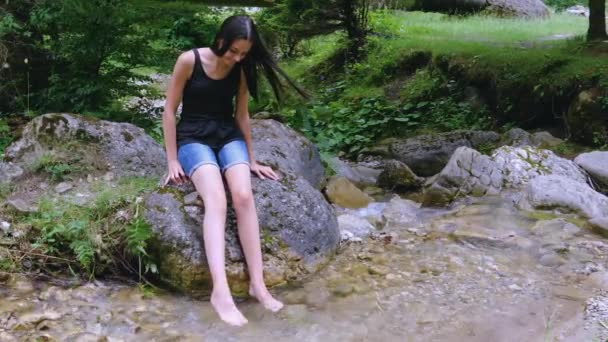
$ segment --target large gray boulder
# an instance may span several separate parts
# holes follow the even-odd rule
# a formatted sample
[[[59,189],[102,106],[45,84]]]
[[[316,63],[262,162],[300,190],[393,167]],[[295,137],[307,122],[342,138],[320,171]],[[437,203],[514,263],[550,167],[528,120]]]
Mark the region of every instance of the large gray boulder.
[[[453,13],[461,13],[482,11],[500,16],[511,16],[529,18],[539,18],[548,17],[550,13],[543,1],[539,0],[414,0],[412,9]]]
[[[441,206],[449,204],[456,198],[469,195],[478,196],[489,194],[496,194],[505,188],[520,189],[526,186],[531,180],[544,175],[557,175],[576,183],[580,183],[587,186],[588,176],[576,163],[558,156],[548,150],[539,149],[529,146],[519,147],[503,146],[493,151],[491,158],[465,146],[458,148],[444,169],[437,175],[428,180],[422,203],[426,206]]]
[[[404,163],[419,176],[427,177],[438,173],[445,167],[455,150],[459,147],[464,146],[477,149],[490,145],[496,144],[501,137],[495,132],[477,131],[454,131],[445,133],[424,135],[406,139],[400,139],[393,142],[389,147],[391,155],[396,159]]]
[[[336,250],[340,241],[340,235],[334,210],[318,189],[323,183],[325,176],[318,151],[314,145],[300,134],[274,120],[252,120],[252,131],[255,159],[274,168],[282,177],[280,181],[264,180],[253,177],[252,184],[261,232],[261,242],[264,255],[265,281],[270,286],[302,278],[322,267]],[[183,292],[196,296],[208,295],[211,289],[211,280],[205,256],[202,235],[202,226],[205,214],[204,205],[196,199],[196,192],[191,182],[178,186],[172,185],[151,194],[145,198],[145,215],[155,233],[155,241],[151,247],[158,261],[160,276],[165,283]],[[228,222],[226,227],[227,271],[232,291],[238,294],[246,294],[248,288],[245,261],[238,239],[236,218],[230,201],[230,195],[227,190],[226,195],[229,201]]]
[[[30,169],[36,165],[42,156],[50,154],[57,160],[71,165],[76,163],[81,170],[92,172],[104,172],[111,171],[117,176],[160,176],[166,168],[166,158],[162,147],[157,143],[140,128],[128,123],[120,123],[100,120],[75,114],[56,113],[42,115],[32,120],[25,126],[21,138],[13,143],[6,149],[5,158],[20,167]]]
[[[254,153],[257,161],[271,166],[281,172],[290,173],[295,175],[299,175],[310,182],[312,186],[318,189],[322,188],[325,176],[325,171],[321,161],[319,152],[316,146],[302,135],[275,120],[267,119],[265,120],[251,120]]]
[[[332,208],[319,191],[312,187],[308,181],[299,176],[287,175],[279,181],[253,179],[254,194],[261,230],[261,239],[265,262],[265,280],[269,286],[300,279],[316,271],[327,262],[338,246],[340,237],[336,216]],[[156,237],[151,249],[158,260],[159,272],[162,279],[172,287],[194,296],[208,295],[211,289],[211,279],[206,261],[202,237],[202,224],[204,217],[204,209],[201,205],[185,205],[183,195],[195,190],[189,183],[187,186],[175,187],[154,192],[145,198],[145,216],[151,225]],[[237,229],[234,212],[230,208],[226,237],[227,251],[227,272],[233,293],[245,294],[248,287],[245,262],[236,234]]]
[[[492,158],[503,172],[504,176],[504,187],[517,188],[527,184],[530,180],[542,175],[560,175],[571,179],[576,182],[587,183],[588,177],[582,169],[572,161],[559,157],[549,150],[539,149],[528,146],[521,147],[503,146],[493,151]]]
[[[451,203],[456,197],[460,196],[469,195],[480,196],[488,194],[498,194],[502,187],[503,179],[503,174],[496,163],[489,157],[481,154],[473,149],[466,147],[460,147],[454,153],[452,157],[446,166],[434,179],[430,186],[425,189],[422,205],[427,206],[442,206]]]
[[[605,196],[595,191],[584,182],[578,182],[564,176],[558,175],[542,175],[531,180],[525,188],[524,195],[520,201],[519,206],[526,209],[532,208],[537,209],[560,209],[563,211],[573,212],[587,218],[605,217],[608,216],[608,197]]]
[[[601,192],[608,192],[608,151],[592,151],[594,152],[585,153],[578,155],[574,160],[574,162],[586,171],[591,177]]]

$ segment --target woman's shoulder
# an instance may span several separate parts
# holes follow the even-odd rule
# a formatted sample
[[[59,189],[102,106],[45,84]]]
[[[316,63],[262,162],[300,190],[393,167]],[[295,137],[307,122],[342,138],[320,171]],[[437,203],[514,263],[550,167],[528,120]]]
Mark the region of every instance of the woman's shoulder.
[[[194,63],[195,57],[193,50],[189,50],[181,53],[177,60],[178,63],[190,64],[190,65]]]

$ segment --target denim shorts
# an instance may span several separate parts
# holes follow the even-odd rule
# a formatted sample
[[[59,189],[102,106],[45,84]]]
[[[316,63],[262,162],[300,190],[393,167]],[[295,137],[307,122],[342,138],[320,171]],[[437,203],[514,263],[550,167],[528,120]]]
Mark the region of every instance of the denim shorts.
[[[240,164],[245,164],[249,165],[250,161],[247,146],[244,140],[239,139],[228,143],[218,150],[214,149],[207,145],[199,143],[189,143],[182,146],[178,149],[178,159],[184,171],[190,178],[201,165],[210,164],[215,165],[223,172],[233,165]]]

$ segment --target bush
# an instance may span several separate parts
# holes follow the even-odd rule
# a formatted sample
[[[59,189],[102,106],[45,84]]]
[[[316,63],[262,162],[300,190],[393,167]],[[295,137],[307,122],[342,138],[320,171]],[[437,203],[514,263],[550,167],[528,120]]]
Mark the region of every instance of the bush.
[[[92,205],[86,207],[64,202],[59,202],[47,199],[40,202],[40,211],[28,215],[23,221],[32,226],[31,247],[40,255],[46,255],[51,258],[37,259],[33,262],[46,271],[63,270],[66,263],[72,271],[85,273],[92,277],[104,274],[129,274],[140,277],[148,272],[157,273],[156,264],[146,252],[152,233],[151,227],[141,215],[141,203],[137,196],[142,191],[152,189],[157,181],[142,179],[123,180],[118,188],[103,191]]]

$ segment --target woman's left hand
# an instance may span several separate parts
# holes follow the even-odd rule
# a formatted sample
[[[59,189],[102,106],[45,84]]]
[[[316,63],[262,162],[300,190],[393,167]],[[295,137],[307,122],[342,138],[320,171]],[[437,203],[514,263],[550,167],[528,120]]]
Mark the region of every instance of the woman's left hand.
[[[260,179],[266,179],[266,178],[274,180],[278,180],[279,176],[275,173],[271,167],[262,165],[254,161],[250,166],[251,172],[255,173]]]

